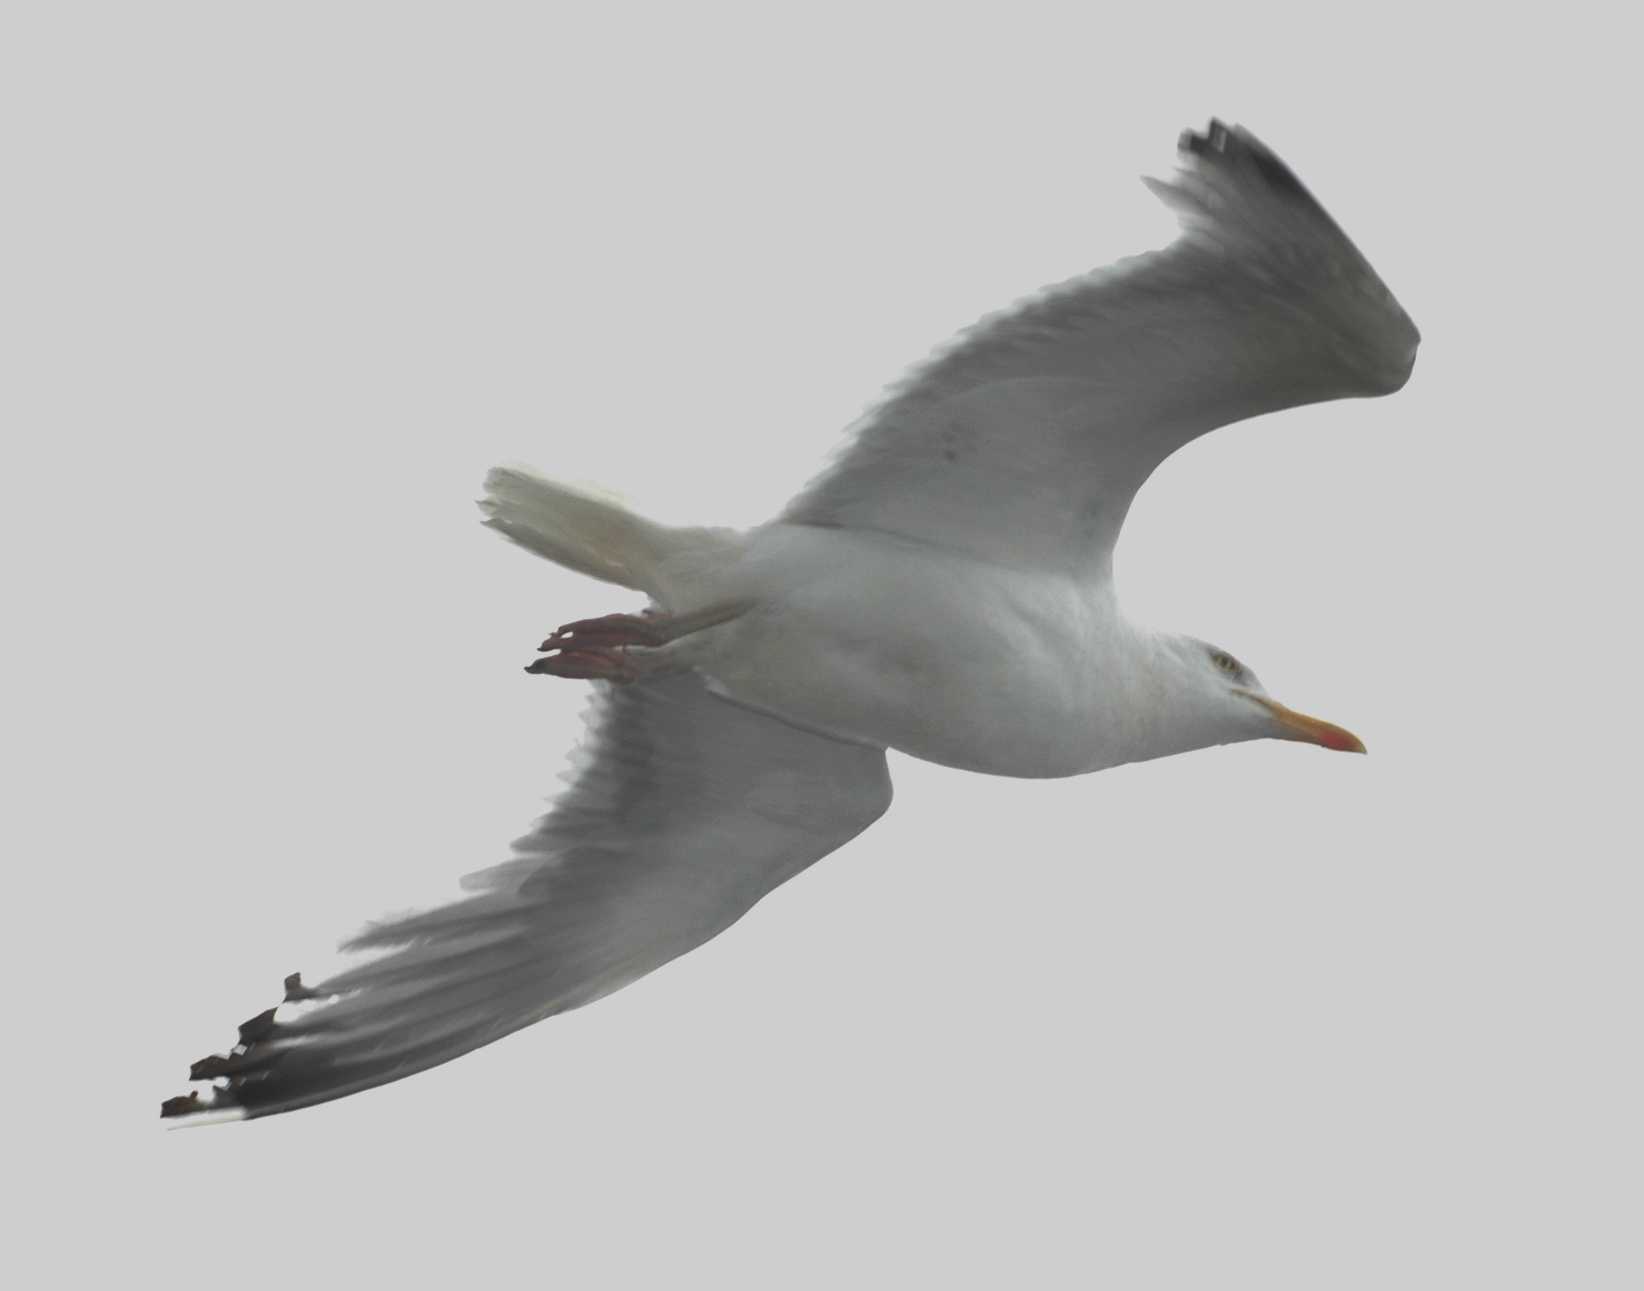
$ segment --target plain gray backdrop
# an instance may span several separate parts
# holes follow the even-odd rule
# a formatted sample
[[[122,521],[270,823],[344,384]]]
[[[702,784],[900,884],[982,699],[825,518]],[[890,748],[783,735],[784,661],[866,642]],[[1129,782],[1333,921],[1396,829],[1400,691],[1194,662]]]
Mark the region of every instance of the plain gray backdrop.
[[[1637,210],[1621,33],[1577,3],[1543,26],[1468,6],[874,7],[336,5],[18,5],[5,20],[4,463],[8,1206],[24,1285],[576,1286],[1625,1287],[1639,1282],[1637,744]],[[617,996],[387,1089],[260,1123],[163,1134],[156,1106],[297,968],[318,977],[336,940],[372,916],[449,896],[530,824],[580,730],[583,687],[521,672],[548,628],[636,601],[533,560],[480,527],[472,502],[486,467],[506,459],[613,488],[661,519],[749,525],[773,514],[883,386],[959,328],[1035,288],[1169,239],[1172,223],[1135,177],[1169,172],[1177,132],[1214,114],[1250,126],[1284,156],[1375,264],[1426,336],[1412,382],[1394,399],[1306,408],[1216,433],[1169,461],[1139,497],[1118,556],[1130,611],[1236,650],[1281,699],[1361,733],[1367,759],[1272,742],[1207,751],[1055,784],[987,780],[893,758],[899,800],[883,823],[770,898],[722,938]]]

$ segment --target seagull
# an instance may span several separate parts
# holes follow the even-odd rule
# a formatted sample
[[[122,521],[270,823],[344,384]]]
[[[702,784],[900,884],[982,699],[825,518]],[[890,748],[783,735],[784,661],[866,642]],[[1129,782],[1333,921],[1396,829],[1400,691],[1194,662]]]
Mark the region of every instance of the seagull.
[[[284,1002],[242,1023],[235,1046],[192,1064],[193,1093],[163,1102],[162,1115],[188,1121],[262,1116],[322,1103],[411,1075],[619,989],[721,933],[770,891],[866,830],[891,804],[887,749],[963,770],[1012,777],[1067,777],[1214,745],[1274,737],[1359,753],[1365,747],[1347,729],[1285,707],[1226,649],[1128,622],[1114,596],[1112,551],[1135,493],[1168,455],[1210,429],[1290,406],[1397,392],[1409,379],[1420,334],[1375,271],[1283,162],[1247,130],[1218,122],[1181,136],[1177,174],[1145,183],[1176,212],[1182,229],[1169,247],[1076,277],[980,322],[916,369],[855,426],[840,454],[772,521],[747,531],[660,525],[607,498],[516,467],[491,471],[481,506],[486,523],[533,554],[647,597],[644,610],[567,623],[543,641],[528,673],[594,682],[589,734],[574,757],[567,788],[503,863],[466,877],[463,897],[445,906],[368,926],[342,946],[369,955],[314,987],[287,977]]]

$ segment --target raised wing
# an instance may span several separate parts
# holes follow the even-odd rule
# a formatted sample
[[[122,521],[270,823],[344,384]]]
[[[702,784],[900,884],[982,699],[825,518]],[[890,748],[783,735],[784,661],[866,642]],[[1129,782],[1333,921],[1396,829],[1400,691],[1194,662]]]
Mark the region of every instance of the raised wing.
[[[891,790],[884,752],[811,734],[713,697],[694,673],[603,690],[566,794],[515,848],[515,859],[463,880],[472,895],[441,909],[369,927],[343,948],[390,952],[310,989],[288,978],[287,1001],[314,1000],[281,1019],[273,1008],[243,1024],[234,1050],[193,1064],[191,1079],[217,1082],[206,1098],[197,1093],[164,1103],[164,1116],[234,1109],[255,1117],[334,1099],[429,1068],[551,1015],[605,996],[713,937],[772,889],[861,832],[889,806]]]
[[[1106,565],[1133,495],[1161,461],[1186,442],[1218,426],[1273,410],[1334,398],[1390,393],[1409,375],[1420,334],[1365,259],[1283,163],[1247,131],[1213,122],[1205,135],[1183,134],[1181,172],[1170,182],[1146,181],[1180,216],[1184,233],[1169,247],[1072,280],[978,324],[914,372],[861,422],[841,456],[792,501],[781,519],[795,523],[876,530],[944,546],[999,563],[1082,572]]]

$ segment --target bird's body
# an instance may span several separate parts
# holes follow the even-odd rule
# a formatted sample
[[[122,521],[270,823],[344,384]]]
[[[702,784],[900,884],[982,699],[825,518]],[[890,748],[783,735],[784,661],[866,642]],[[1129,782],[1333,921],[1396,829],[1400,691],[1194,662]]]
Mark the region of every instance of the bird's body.
[[[691,662],[723,696],[816,731],[970,771],[1025,777],[1070,776],[1131,759],[1112,754],[1139,732],[1129,708],[1135,694],[1112,684],[1153,648],[1149,635],[1129,631],[1116,614],[1109,580],[1006,568],[890,535],[777,523],[751,531],[740,559],[728,567],[724,599],[749,608],[687,643]]]
[[[1235,420],[1319,400],[1390,393],[1408,378],[1419,335],[1363,257],[1277,158],[1249,134],[1214,124],[1205,136],[1184,135],[1185,173],[1157,190],[1181,214],[1186,234],[1168,249],[1078,278],[980,325],[918,370],[858,427],[846,451],[771,522],[744,533],[657,525],[620,506],[519,469],[498,469],[487,479],[486,521],[522,546],[567,567],[647,594],[648,610],[565,625],[528,671],[605,680],[571,788],[504,864],[471,876],[461,902],[366,929],[346,948],[388,952],[313,988],[287,982],[300,1013],[251,1018],[232,1052],[195,1063],[192,1078],[217,1082],[212,1099],[171,1099],[167,1116],[226,1109],[254,1115],[304,1106],[405,1076],[618,988],[717,934],[772,888],[854,837],[890,805],[886,749],[969,771],[1020,777],[1063,777],[1221,743],[1276,737],[1363,751],[1350,733],[1277,704],[1245,666],[1207,643],[1130,624],[1113,594],[1112,549],[1133,496],[1163,459],[1200,434]]]

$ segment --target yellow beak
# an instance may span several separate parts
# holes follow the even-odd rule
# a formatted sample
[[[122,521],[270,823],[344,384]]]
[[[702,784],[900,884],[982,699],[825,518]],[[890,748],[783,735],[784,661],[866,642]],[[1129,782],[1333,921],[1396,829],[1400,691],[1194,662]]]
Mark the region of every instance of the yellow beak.
[[[1242,689],[1239,693],[1259,703],[1269,711],[1286,730],[1289,738],[1310,742],[1335,751],[1365,753],[1366,749],[1362,741],[1344,728],[1329,722],[1294,711],[1266,696]]]

